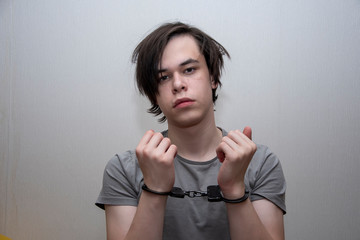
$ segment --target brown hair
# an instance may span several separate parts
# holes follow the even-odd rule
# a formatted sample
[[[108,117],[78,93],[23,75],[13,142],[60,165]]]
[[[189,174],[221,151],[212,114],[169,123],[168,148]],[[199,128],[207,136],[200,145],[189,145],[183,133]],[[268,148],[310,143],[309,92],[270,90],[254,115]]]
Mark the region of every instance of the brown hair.
[[[180,35],[189,35],[193,37],[198,44],[201,53],[203,54],[206,61],[209,72],[215,84],[221,85],[220,78],[224,63],[223,54],[230,58],[230,56],[226,49],[219,43],[208,35],[199,29],[189,25],[179,22],[174,23],[167,23],[157,28],[141,41],[134,51],[132,57],[132,62],[136,64],[136,73],[135,71],[136,82],[140,93],[147,96],[152,105],[148,110],[149,113],[153,113],[156,117],[162,113],[161,108],[157,105],[156,96],[158,93],[158,86],[159,82],[158,77],[159,63],[161,60],[163,52],[167,44],[172,37]],[[216,89],[213,89],[213,102],[215,102],[217,98]],[[164,116],[158,120],[163,123],[167,118]]]

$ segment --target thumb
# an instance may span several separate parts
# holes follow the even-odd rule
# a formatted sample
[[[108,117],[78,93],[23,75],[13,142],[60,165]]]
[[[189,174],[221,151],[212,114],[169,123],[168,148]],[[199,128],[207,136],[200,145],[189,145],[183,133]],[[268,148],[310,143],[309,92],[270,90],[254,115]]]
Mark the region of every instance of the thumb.
[[[243,135],[244,133],[251,141],[252,139],[252,131],[251,127],[247,126],[246,126],[243,131]]]

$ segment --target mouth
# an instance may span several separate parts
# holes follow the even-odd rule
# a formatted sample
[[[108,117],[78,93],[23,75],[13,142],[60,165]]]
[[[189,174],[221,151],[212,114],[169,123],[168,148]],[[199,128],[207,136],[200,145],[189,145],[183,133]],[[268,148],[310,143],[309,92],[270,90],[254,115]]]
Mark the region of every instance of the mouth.
[[[173,108],[180,108],[185,107],[190,105],[195,101],[189,98],[182,98],[177,100],[176,100],[174,104],[173,103]]]

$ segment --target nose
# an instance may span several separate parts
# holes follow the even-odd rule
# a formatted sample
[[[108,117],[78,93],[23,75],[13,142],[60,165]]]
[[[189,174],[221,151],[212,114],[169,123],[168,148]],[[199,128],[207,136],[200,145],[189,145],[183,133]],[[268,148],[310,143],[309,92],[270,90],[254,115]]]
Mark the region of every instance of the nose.
[[[187,89],[186,78],[185,80],[184,76],[181,76],[180,74],[175,73],[173,76],[173,93],[177,93]]]

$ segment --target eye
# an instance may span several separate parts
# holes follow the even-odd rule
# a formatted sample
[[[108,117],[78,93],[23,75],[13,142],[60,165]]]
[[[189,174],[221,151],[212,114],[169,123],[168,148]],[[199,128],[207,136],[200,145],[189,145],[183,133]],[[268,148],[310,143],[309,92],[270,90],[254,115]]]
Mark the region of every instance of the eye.
[[[168,75],[160,75],[159,80],[161,82],[166,80],[170,78],[169,77]]]
[[[195,68],[191,67],[187,68],[186,68],[184,72],[186,74],[190,74],[194,72],[195,70]]]

